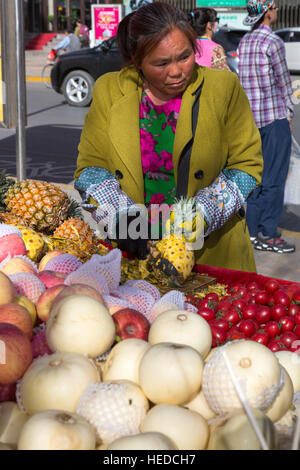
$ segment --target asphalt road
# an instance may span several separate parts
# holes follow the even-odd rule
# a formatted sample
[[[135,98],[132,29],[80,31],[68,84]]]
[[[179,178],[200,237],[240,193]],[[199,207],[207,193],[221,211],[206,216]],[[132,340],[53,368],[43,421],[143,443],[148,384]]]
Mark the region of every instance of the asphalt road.
[[[76,167],[77,149],[85,116],[89,108],[77,108],[69,106],[64,100],[63,96],[46,87],[42,82],[27,82],[27,110],[26,143],[26,172],[27,178],[69,184],[73,179],[73,174]],[[0,166],[12,175],[16,176],[16,150],[15,129],[0,129]],[[300,144],[300,102],[295,108],[295,116],[293,124],[295,138]],[[300,80],[300,76],[293,75],[292,80]]]

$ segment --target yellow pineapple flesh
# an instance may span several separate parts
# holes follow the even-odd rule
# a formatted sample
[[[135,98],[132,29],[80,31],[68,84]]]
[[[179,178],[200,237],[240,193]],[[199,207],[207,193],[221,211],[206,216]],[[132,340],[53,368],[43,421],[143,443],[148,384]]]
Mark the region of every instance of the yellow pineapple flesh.
[[[194,252],[188,249],[187,243],[184,237],[181,235],[172,234],[167,237],[163,239],[156,243],[156,248],[161,256],[172,264],[183,278],[184,280],[188,278],[192,271],[195,261]]]
[[[22,235],[22,238],[25,244],[27,252],[27,255],[32,261],[37,262],[40,260],[44,252],[45,244],[43,238],[36,232],[28,227],[22,225],[16,224],[16,226],[20,231]]]

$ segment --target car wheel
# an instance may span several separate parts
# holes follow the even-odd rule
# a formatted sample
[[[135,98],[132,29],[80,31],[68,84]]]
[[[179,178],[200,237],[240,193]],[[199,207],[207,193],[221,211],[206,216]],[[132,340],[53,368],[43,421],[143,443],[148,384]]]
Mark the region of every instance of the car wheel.
[[[90,74],[86,72],[81,70],[77,70],[69,73],[65,78],[62,85],[62,90],[65,98],[70,105],[78,107],[82,107],[89,106],[91,102],[92,98],[92,94],[94,83],[94,81]]]

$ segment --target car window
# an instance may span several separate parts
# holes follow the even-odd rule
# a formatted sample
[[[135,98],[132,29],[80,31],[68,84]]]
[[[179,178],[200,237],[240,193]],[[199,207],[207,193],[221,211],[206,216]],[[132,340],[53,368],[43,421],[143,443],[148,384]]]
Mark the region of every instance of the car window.
[[[290,42],[300,42],[300,32],[296,32],[292,31],[290,35]]]
[[[284,42],[288,42],[290,37],[290,32],[288,31],[281,31],[279,32],[275,32]]]
[[[213,40],[219,44],[224,48],[226,52],[234,50],[236,50],[238,46],[240,41],[244,35],[248,31],[242,30],[228,30],[228,31],[220,29],[220,31],[216,34],[214,36]]]

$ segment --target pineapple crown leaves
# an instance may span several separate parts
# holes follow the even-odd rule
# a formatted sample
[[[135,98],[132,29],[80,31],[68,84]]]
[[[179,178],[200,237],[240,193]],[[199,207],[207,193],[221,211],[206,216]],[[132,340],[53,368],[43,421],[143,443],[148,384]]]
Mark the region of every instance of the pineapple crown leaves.
[[[79,204],[76,200],[69,196],[69,199],[70,203],[66,219],[72,218],[76,218],[82,220],[84,219],[81,208],[80,203]]]
[[[5,200],[6,194],[9,188],[15,184],[15,180],[6,176],[6,174],[5,170],[0,170],[0,210],[2,211],[6,211],[7,209],[5,202]]]

